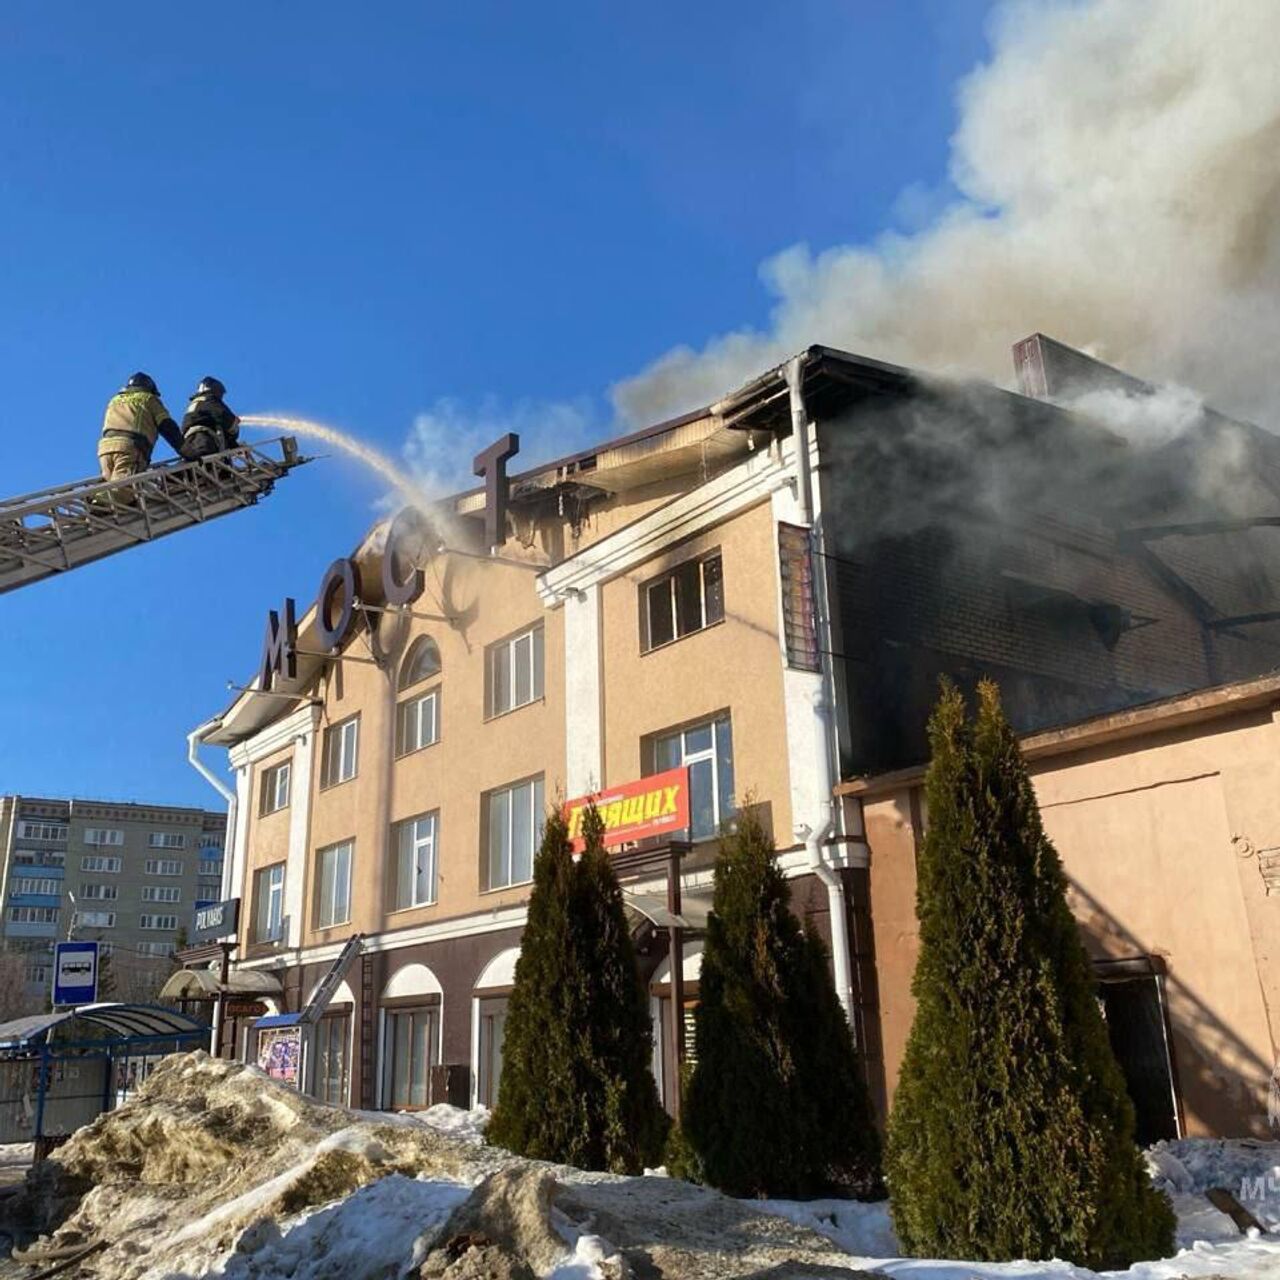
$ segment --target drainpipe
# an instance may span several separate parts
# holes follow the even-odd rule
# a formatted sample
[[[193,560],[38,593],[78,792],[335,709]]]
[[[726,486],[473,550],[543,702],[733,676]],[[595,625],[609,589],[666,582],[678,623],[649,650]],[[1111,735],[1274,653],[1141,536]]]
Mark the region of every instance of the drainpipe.
[[[837,869],[827,859],[825,842],[839,824],[834,792],[838,771],[834,714],[834,683],[826,611],[817,607],[825,600],[821,564],[821,533],[815,511],[811,466],[809,421],[802,394],[804,355],[796,355],[785,366],[796,455],[799,505],[810,531],[811,553],[815,559],[815,606],[821,667],[821,690],[814,705],[815,730],[820,739],[819,772],[815,782],[823,799],[816,830],[807,823],[796,823],[794,835],[805,843],[810,868],[828,891],[834,981],[836,993],[847,1020],[853,1025],[853,1004],[849,937],[844,886]]]
[[[224,844],[224,866],[222,890],[225,895],[227,887],[227,879],[234,862],[234,846],[237,811],[236,794],[208,768],[199,755],[199,750],[206,737],[222,724],[221,717],[214,717],[188,734],[188,761],[209,784],[222,795],[228,805],[227,834]],[[215,1007],[211,1038],[211,1047],[215,1057],[220,1057],[222,1048],[224,1015],[229,951],[224,943],[220,979],[221,988]]]

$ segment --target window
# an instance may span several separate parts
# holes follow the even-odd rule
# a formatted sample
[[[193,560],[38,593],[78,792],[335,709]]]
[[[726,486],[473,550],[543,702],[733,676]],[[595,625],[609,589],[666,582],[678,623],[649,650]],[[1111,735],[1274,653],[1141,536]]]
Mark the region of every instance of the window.
[[[76,912],[76,923],[79,927],[102,928],[114,927],[116,922],[116,913],[111,911],[95,910],[84,910]]]
[[[487,691],[487,707],[489,717],[500,715],[543,698],[544,644],[544,628],[539,625],[489,647],[486,653]]]
[[[439,690],[435,689],[423,696],[402,702],[397,706],[397,754],[403,756],[435,743],[439,738]]]
[[[122,830],[118,829],[86,828],[84,835],[84,843],[91,847],[118,847],[124,844],[124,834]]]
[[[18,834],[20,838],[42,841],[65,841],[67,837],[68,827],[64,824],[33,821],[21,821],[19,825]]]
[[[144,886],[142,890],[142,901],[149,902],[178,903],[181,898],[181,889],[176,886]]]
[[[139,928],[145,930],[155,930],[176,931],[178,924],[178,915],[140,914],[139,919]]]
[[[114,900],[118,898],[119,888],[117,884],[95,883],[80,883],[78,894],[81,899],[89,901],[98,900]]]
[[[30,984],[43,986],[47,985],[51,980],[52,966],[46,962],[30,965],[27,970],[27,979]]]
[[[434,1007],[408,1009],[387,1009],[385,1021],[384,1060],[385,1066],[384,1106],[395,1108],[427,1107],[428,1101],[429,1070],[435,1046],[437,1013]]]
[[[478,1000],[479,1033],[478,1102],[491,1109],[496,1105],[499,1092],[508,1004],[507,997],[489,997]]]
[[[175,955],[176,946],[174,942],[141,941],[136,944],[138,952],[143,955],[154,957],[166,957]]]
[[[16,895],[27,894],[60,895],[62,884],[61,880],[50,878],[17,877],[13,883],[12,893]]]
[[[347,923],[350,917],[350,878],[353,841],[347,841],[319,850],[317,857],[316,927],[325,928]]]
[[[641,648],[646,652],[722,620],[724,615],[721,553],[717,551],[702,558],[687,561],[672,571],[641,586]]]
[[[206,877],[216,877],[220,879],[223,868],[223,862],[220,860],[201,860],[198,867],[198,875]]]
[[[357,715],[326,729],[324,737],[321,787],[329,787],[347,781],[356,776],[357,766],[359,716]]]
[[[441,662],[437,645],[429,636],[422,636],[410,648],[402,665],[398,687],[402,691],[427,680],[439,674],[441,670]]]
[[[290,798],[291,762],[286,762],[265,770],[262,776],[260,814],[265,815],[279,811],[289,805]]]
[[[164,849],[182,849],[186,847],[186,837],[184,833],[164,832],[151,832],[149,836],[149,847]]]
[[[486,798],[487,816],[487,870],[486,888],[494,889],[531,881],[534,852],[541,840],[544,821],[544,780],[539,777],[488,794]]]
[[[438,813],[432,813],[398,823],[394,829],[396,860],[394,908],[401,909],[434,903],[436,899]]]
[[[118,856],[83,856],[81,860],[80,867],[82,871],[101,873],[120,873],[123,860]]]
[[[348,1088],[348,1055],[347,1048],[350,1038],[351,1019],[349,1014],[331,1014],[320,1018],[315,1030],[316,1074],[316,1096],[323,1102],[341,1106],[346,1104]]]
[[[215,850],[220,853],[223,848],[223,836],[216,834],[203,834],[199,841],[199,849],[203,851],[206,850]]]
[[[221,892],[221,879],[202,879],[197,882],[197,895],[204,900],[216,900]]]
[[[59,913],[58,908],[52,907],[10,907],[9,912],[9,920],[13,923],[36,923],[53,924],[57,922]]]
[[[279,941],[282,937],[285,870],[284,862],[256,871],[254,878],[254,918],[253,941],[258,942]]]
[[[171,876],[180,876],[183,872],[183,861],[174,859],[147,859],[145,865],[146,874],[150,875]]]
[[[810,551],[809,529],[781,522],[778,526],[780,575],[785,647],[788,665],[793,669],[820,671],[815,610],[813,560]]]
[[[690,835],[693,840],[707,839],[717,834],[720,824],[734,813],[733,795],[734,791],[732,744],[730,718],[726,715],[701,724],[655,737],[652,741],[652,773],[683,766],[689,769],[690,801],[692,827]]]

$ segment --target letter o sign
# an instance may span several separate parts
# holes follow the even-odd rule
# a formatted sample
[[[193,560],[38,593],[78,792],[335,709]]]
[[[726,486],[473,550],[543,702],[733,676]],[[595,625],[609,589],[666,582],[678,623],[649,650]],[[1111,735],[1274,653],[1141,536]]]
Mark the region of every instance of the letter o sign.
[[[356,567],[350,558],[340,558],[331,565],[323,578],[317,601],[317,630],[322,647],[327,650],[337,649],[350,628],[358,595],[358,583]]]

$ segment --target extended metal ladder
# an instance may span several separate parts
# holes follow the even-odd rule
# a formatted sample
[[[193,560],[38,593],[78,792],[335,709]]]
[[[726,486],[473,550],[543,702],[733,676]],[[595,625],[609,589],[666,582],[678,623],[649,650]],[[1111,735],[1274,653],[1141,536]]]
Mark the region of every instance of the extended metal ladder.
[[[112,554],[252,505],[271,492],[276,481],[309,459],[300,455],[294,438],[284,437],[255,445],[245,445],[198,460],[162,464],[136,476],[108,482],[92,478],[0,502],[0,594],[51,577]]]
[[[323,1014],[353,961],[360,952],[364,935],[357,932],[346,942],[305,1008],[301,1012],[299,1021],[305,1024],[317,1022]]]

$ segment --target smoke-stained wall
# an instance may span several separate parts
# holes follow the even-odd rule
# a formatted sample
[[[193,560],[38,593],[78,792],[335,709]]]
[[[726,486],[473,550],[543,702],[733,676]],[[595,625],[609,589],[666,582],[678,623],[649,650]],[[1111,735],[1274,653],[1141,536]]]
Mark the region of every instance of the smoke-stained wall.
[[[1216,596],[1229,610],[1277,604],[1269,577],[1239,545],[1224,557],[1222,540],[1181,538],[1173,550],[1127,539],[1124,530],[1159,517],[1223,509],[1195,487],[1193,470],[1176,482],[1159,459],[1072,415],[982,388],[934,386],[875,401],[818,426],[832,613],[846,709],[842,764],[845,777],[916,764],[927,756],[925,726],[943,674],[969,689],[984,675],[998,680],[1014,727],[1026,731],[1062,724],[1184,691],[1267,671],[1280,665],[1274,627],[1212,628]]]

